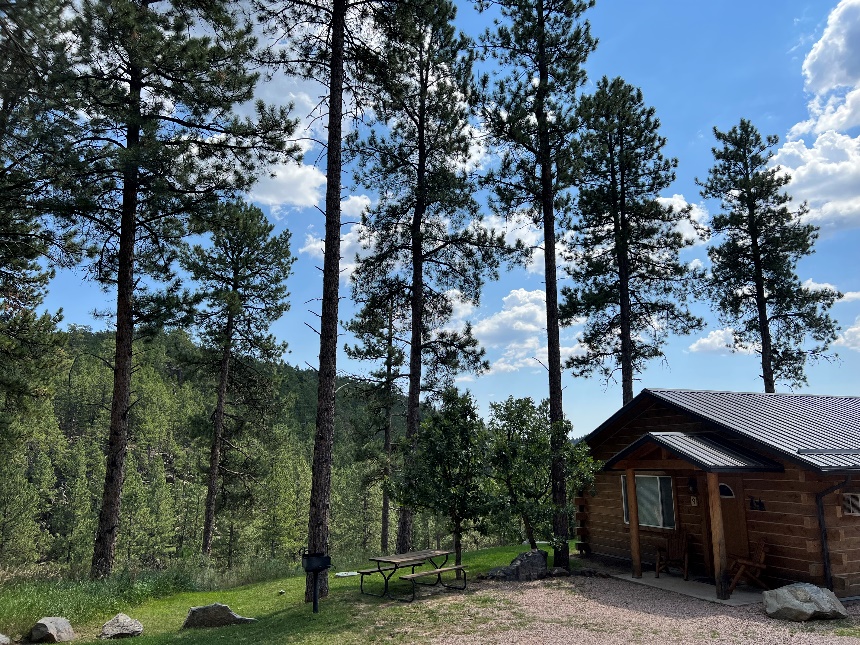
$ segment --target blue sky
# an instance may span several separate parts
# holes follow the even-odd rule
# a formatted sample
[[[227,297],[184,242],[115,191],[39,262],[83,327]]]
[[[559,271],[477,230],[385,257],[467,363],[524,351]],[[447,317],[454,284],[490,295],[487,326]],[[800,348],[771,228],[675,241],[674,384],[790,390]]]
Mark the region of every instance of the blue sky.
[[[704,222],[719,204],[701,201],[694,178],[704,178],[712,164],[713,126],[726,130],[746,117],[764,134],[777,134],[781,141],[777,161],[794,176],[788,189],[797,202],[808,201],[812,221],[822,228],[815,254],[799,265],[800,280],[835,286],[847,296],[831,310],[842,328],[836,348],[839,361],[808,366],[808,393],[858,395],[860,391],[860,272],[856,266],[860,245],[860,0],[724,0],[720,2],[692,2],[688,0],[601,0],[587,14],[600,45],[587,64],[590,89],[601,76],[619,76],[642,89],[646,103],[654,106],[668,144],[664,152],[679,159],[676,182],[662,197],[678,204],[691,203]],[[486,376],[461,378],[460,385],[471,390],[486,413],[489,403],[512,395],[539,398],[547,396],[547,376],[539,361],[545,356],[543,279],[538,265],[507,273],[486,288],[480,309],[462,308],[458,315],[473,322],[477,337],[485,345],[492,367]],[[322,170],[313,166],[320,152],[308,144],[304,165],[278,167],[276,178],[263,180],[250,196],[267,211],[279,231],[286,227],[292,231],[296,274],[289,280],[292,308],[273,330],[291,345],[286,361],[301,366],[317,364],[318,338],[308,325],[317,327],[315,311],[319,312],[322,218],[315,206],[323,203],[325,180]],[[697,335],[669,340],[665,362],[653,361],[634,386],[754,391],[762,391],[757,356],[730,353],[725,347],[726,332],[703,302],[694,309],[708,320],[708,327]],[[621,385],[596,379],[577,379],[564,374],[564,407],[577,435],[587,433],[621,406]],[[83,271],[61,273],[52,285],[47,308],[64,308],[65,322],[103,327],[90,316],[93,309],[110,309],[112,297],[82,281]],[[345,177],[343,269],[341,320],[350,317],[348,267],[359,248],[351,223],[374,196],[351,190],[348,173]],[[264,100],[296,103],[296,115],[307,114],[318,101],[319,88],[280,77],[259,90]],[[476,38],[487,20],[461,1],[459,27]],[[562,329],[562,347],[575,352],[579,327]],[[702,244],[684,253],[687,261],[708,259]],[[366,367],[349,363],[341,352],[338,368],[346,374]],[[322,134],[317,121],[308,126],[312,134]]]

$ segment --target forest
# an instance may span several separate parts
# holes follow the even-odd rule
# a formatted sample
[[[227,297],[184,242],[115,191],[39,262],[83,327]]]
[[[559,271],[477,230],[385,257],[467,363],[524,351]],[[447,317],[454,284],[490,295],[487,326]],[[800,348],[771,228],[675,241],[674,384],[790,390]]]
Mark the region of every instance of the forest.
[[[812,252],[818,232],[785,190],[791,178],[770,163],[779,140],[743,118],[725,132],[714,127],[714,165],[698,185],[722,210],[706,224],[658,199],[673,180],[678,161],[665,155],[659,120],[639,89],[619,78],[595,79],[593,94],[583,93],[585,60],[599,44],[586,19],[593,0],[488,0],[478,5],[496,19],[483,35],[457,32],[451,0],[279,1],[36,0],[0,5],[0,453],[0,566],[104,577],[119,567],[158,569],[196,558],[227,568],[264,560],[296,562],[302,548],[341,555],[410,549],[445,542],[479,544],[549,540],[559,563],[568,561],[572,495],[587,488],[596,463],[569,438],[570,422],[562,413],[561,371],[621,381],[625,404],[647,362],[662,358],[667,338],[703,329],[690,303],[704,299],[733,331],[733,348],[759,356],[763,390],[804,384],[806,361],[828,359],[838,326],[827,311],[842,295],[834,288],[801,284],[796,263]],[[278,233],[261,209],[246,200],[250,190],[275,165],[303,160],[307,136],[293,107],[256,100],[275,72],[316,82],[324,96],[313,119],[325,121],[319,161],[326,174],[324,262],[319,322],[319,366],[302,370],[284,363],[286,340],[273,337],[269,328],[290,307],[291,232]],[[453,325],[455,307],[479,304],[483,286],[541,251],[546,290],[547,400],[507,398],[482,419],[471,396],[454,388],[456,377],[489,369],[471,325]],[[63,325],[60,313],[39,312],[56,268],[77,266],[104,289],[108,332]],[[361,216],[362,252],[345,293],[340,283],[343,175],[377,195]],[[558,330],[584,320],[580,354],[562,357]],[[521,222],[541,232],[539,244],[512,240],[491,222]],[[681,252],[700,238],[709,240],[707,269],[682,262]],[[339,352],[369,364],[367,375],[347,377],[336,369]],[[352,320],[341,320],[338,305],[349,296],[357,308]],[[494,164],[475,164],[476,146],[493,151]]]

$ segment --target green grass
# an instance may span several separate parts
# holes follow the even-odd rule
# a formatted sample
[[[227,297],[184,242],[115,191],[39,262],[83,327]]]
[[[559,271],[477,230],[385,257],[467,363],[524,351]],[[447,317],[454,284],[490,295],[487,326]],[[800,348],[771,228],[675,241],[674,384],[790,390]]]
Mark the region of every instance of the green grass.
[[[143,622],[145,633],[134,643],[209,643],[218,641],[244,643],[311,643],[418,642],[423,638],[418,632],[450,633],[454,625],[468,625],[469,630],[479,629],[486,621],[478,615],[486,605],[501,602],[482,597],[456,598],[447,593],[443,604],[426,599],[409,604],[359,594],[359,577],[336,578],[330,575],[330,597],[320,600],[320,614],[313,615],[310,603],[303,603],[304,575],[292,568],[291,576],[228,588],[231,583],[251,575],[225,577],[206,570],[179,569],[167,572],[149,572],[138,575],[120,574],[102,582],[80,580],[14,581],[0,586],[0,632],[13,636],[23,635],[41,616],[58,615],[69,619],[82,642],[96,641],[102,623],[121,611]],[[214,602],[226,603],[238,614],[258,618],[258,623],[214,630],[179,631],[189,608]],[[506,565],[528,547],[515,545],[464,553],[463,558],[470,579],[495,567]],[[392,580],[392,593],[407,596],[412,592],[409,583]],[[365,580],[367,589],[379,591],[382,587],[376,575]],[[332,572],[367,567],[368,562],[335,567]],[[257,572],[260,577],[272,578],[271,568]],[[220,579],[221,590],[212,590]]]

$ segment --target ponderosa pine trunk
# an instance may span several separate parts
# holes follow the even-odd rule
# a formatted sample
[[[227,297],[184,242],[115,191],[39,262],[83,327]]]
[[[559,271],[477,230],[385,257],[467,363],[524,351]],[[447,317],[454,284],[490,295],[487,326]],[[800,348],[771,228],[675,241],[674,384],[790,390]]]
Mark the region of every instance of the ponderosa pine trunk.
[[[309,513],[308,550],[313,553],[328,553],[331,487],[331,476],[335,411],[340,263],[342,135],[344,68],[344,42],[347,0],[334,0],[332,7],[329,82],[329,109],[326,165],[325,241],[320,336],[318,400],[312,471],[312,483]],[[305,601],[312,602],[314,593],[314,574],[307,573],[306,578]],[[328,596],[328,576],[326,571],[319,574],[319,597]]]
[[[127,451],[133,355],[134,321],[133,314],[134,270],[134,254],[140,173],[135,156],[140,148],[140,127],[141,123],[140,102],[142,89],[141,70],[132,65],[129,71],[129,113],[126,125],[126,150],[128,158],[122,171],[123,183],[119,243],[117,258],[117,302],[113,390],[110,414],[110,423],[102,501],[95,537],[90,577],[96,579],[107,577],[113,570],[120,519],[122,491],[125,477],[125,462]]]
[[[549,70],[544,40],[545,27],[543,3],[537,3],[539,39],[538,50],[538,86],[536,94],[535,111],[539,132],[538,162],[540,167],[541,197],[540,201],[544,242],[544,262],[546,297],[546,310],[550,421],[552,427],[551,442],[552,457],[551,472],[553,505],[554,563],[556,567],[569,568],[569,524],[567,508],[565,445],[568,439],[564,430],[563,419],[558,294],[556,270],[556,254],[554,196],[552,169],[552,155],[549,132],[549,117],[546,111],[545,103],[549,84]]]
[[[761,343],[761,353],[762,375],[765,393],[775,393],[775,380],[773,368],[773,347],[769,321],[762,263],[762,255],[759,243],[759,232],[756,223],[755,204],[748,204],[748,218],[747,216],[754,274],[756,305]]]
[[[218,479],[221,457],[221,449],[223,440],[224,422],[232,343],[232,336],[234,325],[234,314],[229,311],[224,332],[225,342],[220,363],[216,407],[213,425],[213,433],[210,454],[209,470],[207,480],[207,495],[204,510],[204,524],[201,553],[207,557],[211,552],[211,548],[215,527]]]

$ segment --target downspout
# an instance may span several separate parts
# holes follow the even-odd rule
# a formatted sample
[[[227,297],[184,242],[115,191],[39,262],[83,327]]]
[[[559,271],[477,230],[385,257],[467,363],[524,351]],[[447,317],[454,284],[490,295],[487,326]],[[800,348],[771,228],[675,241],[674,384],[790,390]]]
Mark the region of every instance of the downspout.
[[[830,558],[830,553],[827,530],[824,512],[824,498],[828,495],[841,489],[848,485],[852,480],[852,474],[848,474],[847,478],[844,481],[816,494],[816,499],[819,525],[821,536],[821,542],[825,583],[828,589],[833,591],[833,579]]]

